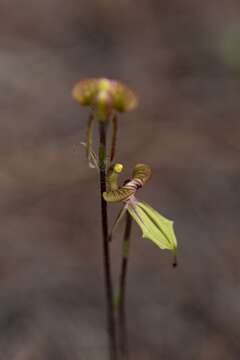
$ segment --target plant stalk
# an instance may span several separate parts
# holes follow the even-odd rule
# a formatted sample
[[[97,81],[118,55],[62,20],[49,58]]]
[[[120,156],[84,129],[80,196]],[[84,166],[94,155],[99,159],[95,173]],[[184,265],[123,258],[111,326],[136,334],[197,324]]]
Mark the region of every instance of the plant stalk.
[[[132,220],[131,216],[127,210],[126,215],[126,222],[123,240],[122,249],[122,254],[121,271],[119,281],[119,305],[118,310],[119,332],[119,344],[121,355],[121,359],[128,360],[128,346],[127,335],[126,312],[125,307],[126,283],[128,266],[129,254],[130,238],[131,232]]]
[[[107,306],[107,320],[109,341],[110,357],[111,360],[117,360],[117,346],[116,333],[114,313],[113,300],[113,290],[111,272],[110,250],[109,246],[108,235],[108,225],[107,202],[103,198],[102,194],[106,191],[106,155],[107,151],[106,142],[106,122],[99,121],[99,157],[100,179],[100,192],[101,210],[102,228],[103,250],[104,273],[105,281],[106,300]]]

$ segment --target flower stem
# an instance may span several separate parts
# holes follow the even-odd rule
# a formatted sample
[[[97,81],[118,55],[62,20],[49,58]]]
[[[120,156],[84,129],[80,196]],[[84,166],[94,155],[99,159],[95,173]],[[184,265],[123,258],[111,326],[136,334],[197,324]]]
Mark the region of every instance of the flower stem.
[[[103,198],[102,194],[106,191],[106,122],[99,121],[99,157],[100,179],[100,187],[101,209],[102,227],[103,249],[104,272],[105,280],[106,301],[107,305],[107,319],[109,340],[110,356],[110,360],[117,360],[117,348],[116,333],[114,313],[113,300],[113,291],[111,273],[111,268],[110,253],[108,237],[108,223],[107,206],[107,202]]]
[[[128,211],[126,213],[126,223],[123,240],[122,249],[122,256],[121,271],[119,281],[119,305],[118,309],[119,331],[119,343],[122,359],[127,359],[128,357],[127,330],[126,320],[125,301],[126,287],[126,283],[128,264],[129,255],[130,237],[131,231],[132,219]]]

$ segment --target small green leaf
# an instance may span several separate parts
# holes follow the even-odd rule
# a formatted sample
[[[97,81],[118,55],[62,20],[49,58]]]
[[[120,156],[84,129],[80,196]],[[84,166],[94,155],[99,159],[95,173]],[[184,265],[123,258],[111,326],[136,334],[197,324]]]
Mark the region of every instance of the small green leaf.
[[[175,253],[177,246],[177,242],[175,234],[173,227],[173,221],[166,218],[159,213],[146,203],[144,202],[136,201],[128,205],[128,210],[131,215],[140,227],[143,233],[143,237],[153,241],[156,245],[162,249],[166,249],[171,250]]]

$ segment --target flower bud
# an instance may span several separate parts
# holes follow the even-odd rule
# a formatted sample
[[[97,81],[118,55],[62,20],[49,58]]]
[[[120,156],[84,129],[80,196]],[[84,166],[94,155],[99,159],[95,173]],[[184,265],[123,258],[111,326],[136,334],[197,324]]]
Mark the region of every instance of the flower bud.
[[[137,106],[137,98],[132,90],[131,90],[125,85],[118,81],[108,79],[104,78],[92,78],[88,79],[85,79],[76,84],[73,90],[73,96],[81,105],[88,106],[92,107],[98,119],[102,121],[108,119],[112,111],[114,110],[118,112],[125,112],[129,111],[133,109]]]

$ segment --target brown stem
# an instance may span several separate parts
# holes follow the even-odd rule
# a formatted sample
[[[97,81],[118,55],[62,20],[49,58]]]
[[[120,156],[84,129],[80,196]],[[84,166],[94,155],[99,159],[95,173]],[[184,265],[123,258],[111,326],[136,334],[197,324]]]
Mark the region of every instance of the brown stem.
[[[99,121],[99,135],[100,139],[99,148],[99,157],[100,179],[100,187],[101,209],[102,227],[103,249],[104,272],[105,280],[106,299],[107,305],[107,317],[108,329],[110,352],[110,360],[117,360],[117,348],[116,333],[114,313],[113,300],[113,291],[111,273],[110,251],[109,247],[108,234],[108,223],[107,206],[107,202],[103,198],[102,194],[106,191],[106,123],[102,121]]]
[[[114,159],[116,150],[117,136],[118,128],[118,124],[117,115],[115,114],[112,119],[112,141],[111,146],[110,159],[111,163]]]
[[[122,251],[122,256],[121,271],[119,281],[119,305],[118,309],[119,329],[119,343],[122,359],[128,359],[128,355],[127,332],[126,316],[125,305],[126,283],[128,264],[130,240],[132,220],[131,216],[128,211],[126,214],[126,223],[123,240]]]

